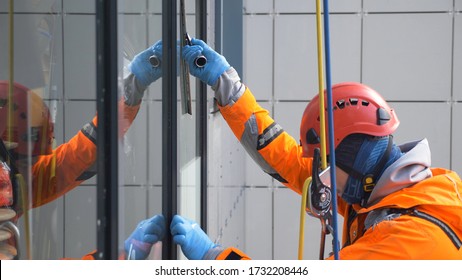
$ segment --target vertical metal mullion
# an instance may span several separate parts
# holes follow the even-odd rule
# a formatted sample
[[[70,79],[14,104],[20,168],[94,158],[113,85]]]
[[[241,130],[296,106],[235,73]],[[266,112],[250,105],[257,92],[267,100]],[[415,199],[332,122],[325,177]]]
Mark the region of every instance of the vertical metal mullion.
[[[118,134],[118,121],[117,98],[118,94],[117,35],[117,1],[107,0],[98,0],[96,3],[96,62],[97,83],[96,81],[98,122],[97,129],[97,168],[98,172],[97,181],[97,258],[102,259],[118,259],[118,253]]]
[[[173,216],[177,211],[177,145],[177,68],[177,38],[177,0],[162,0],[162,40],[163,44],[162,69],[162,211],[168,225]],[[166,234],[162,250],[163,259],[177,259],[177,251],[170,234]]]
[[[196,154],[201,157],[200,162],[200,223],[203,230],[207,233],[207,167],[207,123],[207,85],[197,79],[196,88],[196,115],[197,113],[196,122],[197,133],[196,136]],[[207,0],[196,0],[196,23],[197,37],[207,42]]]

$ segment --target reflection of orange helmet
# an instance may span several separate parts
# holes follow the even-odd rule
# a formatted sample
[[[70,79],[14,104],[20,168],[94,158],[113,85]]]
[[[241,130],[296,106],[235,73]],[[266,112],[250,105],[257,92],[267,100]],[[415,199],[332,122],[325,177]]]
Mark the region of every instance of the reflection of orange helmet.
[[[54,138],[53,131],[53,126],[48,108],[44,103],[41,97],[20,84],[14,83],[12,97],[11,101],[13,102],[12,107],[10,104],[8,85],[8,81],[0,81],[0,134],[3,140],[17,143],[19,145],[13,150],[20,155],[29,155],[29,146],[31,155],[34,156],[52,153],[52,143]],[[11,119],[8,119],[10,105],[12,109]]]
[[[334,124],[335,148],[347,136],[354,133],[360,133],[375,136],[384,136],[392,134],[399,125],[399,121],[393,109],[390,108],[386,102],[376,91],[365,85],[358,83],[348,82],[339,84],[332,86],[332,93]],[[312,157],[314,149],[320,146],[320,128],[319,107],[318,94],[307,106],[302,117],[300,129],[300,138],[303,150],[303,157]],[[325,152],[329,153],[328,144]],[[326,127],[326,134],[329,132]]]

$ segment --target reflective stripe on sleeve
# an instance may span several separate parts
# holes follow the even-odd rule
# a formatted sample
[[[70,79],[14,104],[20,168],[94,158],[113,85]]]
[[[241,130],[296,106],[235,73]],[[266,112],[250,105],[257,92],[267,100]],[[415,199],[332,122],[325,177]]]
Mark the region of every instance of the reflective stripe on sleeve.
[[[258,141],[257,150],[258,150],[262,149],[268,145],[278,136],[284,131],[280,125],[275,122],[273,122],[269,127],[264,130],[262,134],[258,136]]]
[[[245,128],[242,136],[240,141],[243,146],[252,159],[256,162],[263,171],[268,174],[282,183],[287,183],[287,181],[274,170],[270,165],[258,151],[267,146],[275,139],[284,131],[280,125],[275,122],[272,123],[269,127],[265,129],[261,135],[258,134],[258,126],[255,115],[253,113],[245,124]]]
[[[81,130],[82,133],[91,141],[96,145],[96,137],[97,133],[95,125],[94,126],[93,122],[88,122],[90,123],[85,124]]]

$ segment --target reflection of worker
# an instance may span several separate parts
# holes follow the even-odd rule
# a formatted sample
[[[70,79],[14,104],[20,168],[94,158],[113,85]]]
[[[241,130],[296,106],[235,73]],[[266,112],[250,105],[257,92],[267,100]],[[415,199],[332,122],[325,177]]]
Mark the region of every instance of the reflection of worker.
[[[124,258],[131,260],[143,260],[147,258],[151,251],[152,246],[157,242],[162,240],[165,235],[166,229],[166,224],[165,219],[163,215],[155,215],[150,218],[139,222],[137,226],[129,237],[125,240],[124,245],[126,257]]]
[[[356,83],[342,83],[332,87],[334,111],[334,120],[337,184],[339,200],[339,212],[344,218],[343,247],[340,251],[340,259],[462,259],[462,181],[455,172],[439,168],[430,168],[430,150],[426,139],[398,146],[394,144],[392,136],[399,123],[395,113],[378,93],[364,85]],[[240,80],[239,76],[223,57],[200,40],[192,39],[192,46],[186,46],[182,54],[188,63],[191,74],[213,87],[222,115],[247,151],[264,171],[297,193],[301,193],[304,181],[311,175],[314,148],[319,147],[320,130],[318,97],[314,98],[308,105],[303,115],[300,133],[301,146],[289,135],[258,105],[250,91]],[[207,57],[207,65],[201,69],[194,65],[194,58],[200,54]],[[192,249],[188,256],[197,257],[194,251],[207,249],[207,246],[185,247],[189,242],[183,240],[182,249]],[[197,238],[206,239],[196,227],[186,238],[193,240]]]
[[[155,215],[147,219],[140,221],[131,234],[124,242],[124,251],[119,255],[119,259],[138,260],[143,260],[147,259],[151,252],[153,245],[160,241],[164,238],[166,231],[166,224],[164,216],[160,214],[161,215]],[[97,251],[95,250],[85,256],[81,259],[90,260],[95,260]]]
[[[196,222],[175,214],[172,220],[170,227],[170,230],[173,237],[173,241],[179,245],[184,255],[191,260],[215,260],[213,259],[222,260],[245,260],[250,258],[237,248],[230,247],[225,249],[218,244],[213,243]]]
[[[10,219],[15,222],[22,211],[43,205],[60,197],[96,174],[96,137],[97,117],[87,124],[73,137],[65,143],[52,150],[53,134],[53,124],[50,119],[50,113],[43,101],[36,93],[17,83],[13,85],[12,96],[9,97],[8,82],[0,80],[0,114],[1,118],[0,129],[1,138],[9,143],[14,143],[15,147],[9,151],[13,160],[8,163],[24,177],[23,182],[31,182],[31,191],[28,195],[28,205],[1,205],[19,214]],[[162,44],[159,42],[138,54],[128,66],[129,73],[124,79],[124,95],[119,104],[121,135],[127,131],[139,111],[141,102],[145,89],[153,82],[161,77],[161,67],[153,68],[149,62],[149,57],[155,55],[161,59]]]
[[[0,138],[0,259],[2,260],[13,259],[18,254],[17,249],[17,244],[19,237],[19,231],[15,223],[16,211],[12,209],[16,202],[13,198],[18,196],[14,194],[14,183],[17,183],[14,179],[13,172],[9,164],[9,150],[15,147],[16,144],[8,142],[4,142]]]

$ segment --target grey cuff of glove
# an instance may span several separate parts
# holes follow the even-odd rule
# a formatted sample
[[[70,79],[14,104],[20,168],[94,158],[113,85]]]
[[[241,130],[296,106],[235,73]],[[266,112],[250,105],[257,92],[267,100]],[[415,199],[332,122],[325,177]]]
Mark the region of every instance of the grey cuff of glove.
[[[202,260],[215,260],[219,254],[223,252],[224,248],[219,245],[218,245],[214,247],[210,249],[209,249],[203,257]]]
[[[212,88],[215,92],[215,97],[220,105],[223,106],[231,105],[235,103],[245,91],[245,86],[242,82],[236,70],[232,67],[231,67],[223,73],[219,78],[216,84]]]
[[[130,73],[129,75],[125,77],[123,81],[124,85],[124,92],[125,104],[129,106],[134,106],[140,104],[142,99],[144,95],[144,91],[145,91],[147,87],[142,86],[137,80],[134,74]]]

